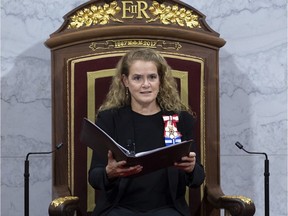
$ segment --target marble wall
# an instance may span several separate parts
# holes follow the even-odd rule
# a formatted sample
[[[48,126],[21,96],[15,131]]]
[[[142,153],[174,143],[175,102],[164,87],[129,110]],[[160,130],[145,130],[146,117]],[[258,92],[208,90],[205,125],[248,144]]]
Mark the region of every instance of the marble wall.
[[[227,42],[220,52],[221,160],[221,178],[223,191],[230,195],[245,195],[253,199],[256,205],[256,216],[264,216],[264,155],[249,155],[239,149],[233,144],[237,141],[241,142],[247,150],[267,152],[270,163],[270,216],[288,216],[287,203],[287,87],[287,0],[212,0],[202,1],[186,0],[185,2],[193,6],[207,16],[206,20],[211,27],[221,35]],[[33,151],[51,151],[51,120],[50,51],[43,44],[50,34],[58,29],[63,21],[62,16],[85,1],[36,0],[32,1],[2,0],[1,5],[1,216],[24,216],[24,161],[27,153]],[[35,156],[29,156],[30,166],[30,214],[35,216],[42,215],[48,215],[47,210],[51,197],[51,156]]]

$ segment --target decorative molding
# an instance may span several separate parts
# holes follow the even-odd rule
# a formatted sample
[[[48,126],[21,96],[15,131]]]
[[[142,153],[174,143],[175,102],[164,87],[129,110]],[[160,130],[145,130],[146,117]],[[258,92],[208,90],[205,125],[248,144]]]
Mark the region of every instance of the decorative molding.
[[[250,198],[243,196],[229,196],[225,195],[220,197],[223,199],[239,199],[243,201],[245,203],[249,205],[253,204],[252,198],[251,200]]]
[[[163,40],[158,40],[140,39],[123,39],[119,40],[107,40],[106,42],[102,43],[96,42],[92,42],[89,47],[91,50],[95,51],[98,49],[105,49],[116,48],[135,47],[143,47],[154,48],[161,47],[165,50],[179,50],[183,47],[182,46],[179,42],[167,42]]]
[[[199,16],[196,14],[191,10],[186,10],[185,8],[181,8],[179,9],[178,5],[168,6],[164,4],[159,4],[158,2],[154,1],[153,1],[152,5],[149,9],[149,11],[156,17],[153,19],[151,19],[147,21],[147,23],[152,22],[153,22],[159,19],[161,23],[166,25],[171,24],[178,24],[178,25],[183,27],[185,26],[191,28],[201,28],[199,21]]]
[[[99,25],[106,25],[111,22],[119,23],[123,23],[130,20],[139,22],[140,21],[144,21],[144,23],[150,23],[158,21],[164,25],[177,25],[182,27],[195,28],[201,28],[199,20],[199,15],[192,10],[187,9],[183,7],[180,8],[177,4],[173,5],[169,5],[164,3],[160,3],[156,1],[152,1],[152,3],[145,1],[127,1],[123,0],[119,6],[117,1],[114,1],[109,4],[100,5],[92,4],[91,5],[78,10],[74,14],[69,17],[68,21],[68,25],[67,29],[77,29],[81,27],[89,27]]]
[[[94,25],[104,25],[108,24],[110,20],[114,21],[115,22],[123,22],[123,21],[116,18],[115,19],[115,15],[121,11],[121,9],[118,5],[116,1],[114,1],[109,4],[105,4],[102,6],[92,5],[88,8],[84,8],[81,10],[76,11],[76,14],[70,17],[70,22],[68,26],[68,29],[77,29],[84,26],[87,27]]]
[[[53,200],[50,205],[51,205],[56,208],[57,207],[63,204],[64,202],[69,201],[75,201],[79,200],[79,198],[75,196],[64,196],[66,197],[61,197]]]

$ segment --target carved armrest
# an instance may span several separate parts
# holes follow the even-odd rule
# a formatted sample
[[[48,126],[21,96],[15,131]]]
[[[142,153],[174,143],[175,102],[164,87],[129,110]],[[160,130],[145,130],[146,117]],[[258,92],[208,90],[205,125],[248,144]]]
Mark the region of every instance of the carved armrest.
[[[207,198],[210,203],[217,208],[221,209],[225,209],[229,211],[229,213],[233,216],[253,216],[255,212],[255,206],[253,200],[249,198],[244,196],[226,195],[224,194],[219,186],[217,187],[211,187],[207,186],[206,189],[207,194]]]
[[[57,197],[53,200],[52,200],[49,206],[48,213],[49,211],[49,216],[74,216],[76,212],[78,214],[76,215],[81,215],[78,204],[79,202],[79,197],[75,196],[71,196],[67,186],[56,186],[58,187],[54,187],[53,197]]]

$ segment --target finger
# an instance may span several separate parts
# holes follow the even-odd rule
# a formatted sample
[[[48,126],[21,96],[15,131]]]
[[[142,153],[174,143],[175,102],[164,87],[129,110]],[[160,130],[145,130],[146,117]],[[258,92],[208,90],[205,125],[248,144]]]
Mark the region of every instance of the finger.
[[[190,152],[188,156],[185,156],[181,158],[183,162],[184,161],[188,161],[192,162],[196,161],[196,153],[194,152]]]
[[[117,162],[117,167],[123,168],[123,166],[124,166],[128,163],[125,161],[121,161]]]
[[[177,167],[179,169],[184,170],[186,172],[192,172],[195,166],[195,163],[191,162],[193,163],[185,162],[181,162],[183,163],[176,163],[174,164],[176,168]]]
[[[196,153],[194,152],[190,152],[189,155],[189,157],[193,158],[191,157],[196,157]]]
[[[120,175],[123,176],[128,176],[136,174],[142,171],[143,167],[138,165],[136,166],[130,167],[124,170],[123,169]]]
[[[109,150],[108,151],[107,155],[108,159],[108,163],[112,161],[114,159],[113,156],[112,152]]]
[[[178,167],[187,167],[191,165],[191,162],[179,162],[181,163],[175,162],[174,165]]]
[[[113,154],[111,150],[108,150],[108,155],[107,153],[108,157],[108,164],[111,163],[115,163],[116,161],[113,156]],[[125,161],[120,161],[116,163],[116,166],[119,167],[126,165],[127,162]]]
[[[181,158],[181,162],[191,162],[195,160],[195,157],[191,157],[185,156]]]
[[[135,165],[137,166],[132,166],[122,169],[123,172],[131,172],[139,170],[142,170],[143,167],[139,165]]]

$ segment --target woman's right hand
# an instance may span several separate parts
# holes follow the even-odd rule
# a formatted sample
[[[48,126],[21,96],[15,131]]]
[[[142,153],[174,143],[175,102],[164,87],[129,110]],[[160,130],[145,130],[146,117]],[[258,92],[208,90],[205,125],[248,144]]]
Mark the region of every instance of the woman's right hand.
[[[111,179],[119,177],[125,177],[136,174],[140,172],[141,172],[143,167],[139,165],[127,167],[125,165],[128,163],[125,161],[121,161],[117,162],[114,158],[112,153],[109,149],[108,154],[108,163],[106,167],[106,172],[109,180],[110,179]]]

